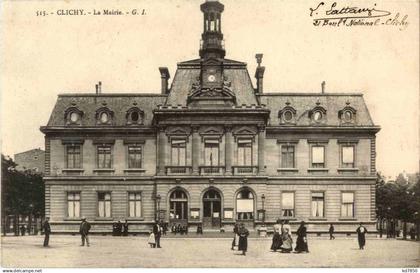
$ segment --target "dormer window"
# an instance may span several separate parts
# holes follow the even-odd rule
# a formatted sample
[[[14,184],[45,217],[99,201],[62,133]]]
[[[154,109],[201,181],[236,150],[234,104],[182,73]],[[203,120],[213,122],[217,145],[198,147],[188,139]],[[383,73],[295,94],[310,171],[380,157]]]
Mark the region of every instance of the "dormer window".
[[[84,113],[75,107],[70,107],[72,108],[68,108],[65,112],[65,117],[66,125],[80,125],[83,114]]]
[[[326,116],[327,112],[326,109],[321,106],[319,102],[317,102],[317,106],[315,107],[310,111],[309,112],[309,117],[313,123],[317,124],[321,124],[325,122],[326,120]]]
[[[96,111],[96,116],[97,124],[102,125],[108,125],[112,123],[113,116],[113,112],[107,108],[101,108]]]
[[[313,120],[316,122],[320,122],[322,120],[323,116],[321,111],[315,111],[313,115]]]
[[[289,106],[291,104],[288,102],[286,102],[286,106],[281,110],[280,109],[279,114],[280,124],[292,124],[296,123],[296,117],[295,119],[296,114],[296,110],[293,107]]]
[[[143,119],[144,115],[143,111],[136,107],[133,107],[128,110],[126,115],[127,123],[127,124],[132,125],[138,125],[143,124]]]
[[[105,124],[109,122],[109,118],[108,113],[104,112],[102,112],[100,116],[100,122],[103,124]]]
[[[340,120],[341,124],[350,125],[355,123],[356,114],[356,110],[352,107],[348,105],[350,104],[351,103],[347,102],[347,106],[338,112],[338,116]]]

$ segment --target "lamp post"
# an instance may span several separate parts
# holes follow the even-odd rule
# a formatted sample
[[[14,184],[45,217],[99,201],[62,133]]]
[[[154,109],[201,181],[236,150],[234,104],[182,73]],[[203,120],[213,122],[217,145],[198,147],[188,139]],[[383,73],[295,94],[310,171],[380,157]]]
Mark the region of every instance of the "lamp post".
[[[161,197],[158,193],[156,197],[157,205],[157,210],[156,219],[159,220],[160,220],[160,203]]]
[[[263,216],[262,218],[263,226],[265,226],[265,210],[264,206],[265,202],[265,196],[263,193],[261,197],[262,203],[262,210]]]

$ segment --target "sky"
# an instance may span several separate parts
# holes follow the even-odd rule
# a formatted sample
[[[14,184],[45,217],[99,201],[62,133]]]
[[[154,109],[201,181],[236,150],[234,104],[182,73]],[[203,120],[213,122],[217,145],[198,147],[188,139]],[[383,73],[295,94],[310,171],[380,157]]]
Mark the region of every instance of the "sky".
[[[34,148],[44,148],[44,138],[38,127],[46,125],[59,93],[95,93],[95,83],[101,80],[103,93],[160,93],[160,75],[157,67],[167,66],[173,77],[178,62],[197,58],[203,21],[199,6],[203,2],[198,0],[80,1],[1,1],[0,55],[1,149],[3,154],[10,155]],[[399,13],[400,19],[407,15],[408,26],[383,25],[379,26],[324,27],[314,26],[309,8],[315,8],[319,3],[315,1],[250,0],[224,0],[225,10],[222,15],[222,24],[227,58],[247,62],[250,76],[254,75],[256,65],[255,53],[264,53],[263,64],[266,68],[264,79],[264,91],[269,92],[321,92],[321,81],[326,81],[326,92],[362,92],[374,123],[382,128],[377,135],[377,169],[387,176],[394,177],[403,170],[409,173],[419,171],[419,1],[347,1],[349,6],[370,7],[391,12],[390,19]],[[86,12],[95,10],[116,9],[126,12],[145,10],[146,15],[105,15],[59,16],[60,10],[82,9]],[[36,16],[37,11],[45,11],[54,15]],[[324,1],[326,6],[331,6],[332,1]]]

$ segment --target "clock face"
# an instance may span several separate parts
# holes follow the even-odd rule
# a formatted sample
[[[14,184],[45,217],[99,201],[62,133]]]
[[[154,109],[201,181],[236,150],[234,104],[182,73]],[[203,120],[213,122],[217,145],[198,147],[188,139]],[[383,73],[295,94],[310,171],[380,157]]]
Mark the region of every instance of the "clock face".
[[[216,78],[214,75],[209,75],[208,78],[209,83],[210,82],[214,82]]]

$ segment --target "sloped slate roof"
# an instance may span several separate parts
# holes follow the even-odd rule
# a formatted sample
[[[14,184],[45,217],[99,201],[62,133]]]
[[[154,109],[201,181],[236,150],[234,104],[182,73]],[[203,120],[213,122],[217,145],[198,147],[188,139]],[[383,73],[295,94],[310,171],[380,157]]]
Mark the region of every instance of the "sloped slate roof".
[[[223,59],[224,69],[223,67],[224,74],[231,83],[231,90],[235,93],[237,105],[247,104],[245,105],[258,104],[247,68],[245,63],[240,62],[227,59]],[[178,68],[175,74],[167,101],[166,102],[167,105],[178,105],[187,106],[187,98],[193,84],[200,75],[200,59],[196,59],[184,62],[178,64]]]
[[[98,95],[92,94],[65,94],[59,95],[56,103],[51,115],[47,126],[65,126],[64,112],[71,107],[75,107],[82,111],[83,111],[82,126],[96,126],[96,121],[95,116],[96,110],[105,106],[114,112],[114,121],[113,125],[118,126],[125,126],[127,122],[126,119],[126,111],[133,107],[137,107],[144,112],[144,125],[149,127],[152,123],[153,115],[153,110],[156,109],[159,104],[163,105],[166,99],[166,95],[154,94],[121,94],[116,93],[112,94],[102,94]]]
[[[363,94],[329,93],[324,94],[316,93],[267,93],[259,96],[261,104],[265,104],[270,111],[269,125],[276,126],[280,124],[279,111],[286,107],[286,103],[291,103],[288,105],[296,110],[296,125],[301,126],[308,126],[312,125],[311,120],[309,117],[309,111],[315,108],[319,101],[319,106],[326,109],[326,122],[322,125],[327,126],[340,126],[340,121],[338,112],[347,106],[354,108],[356,111],[356,121],[354,126],[374,126],[373,122],[363,98]]]

